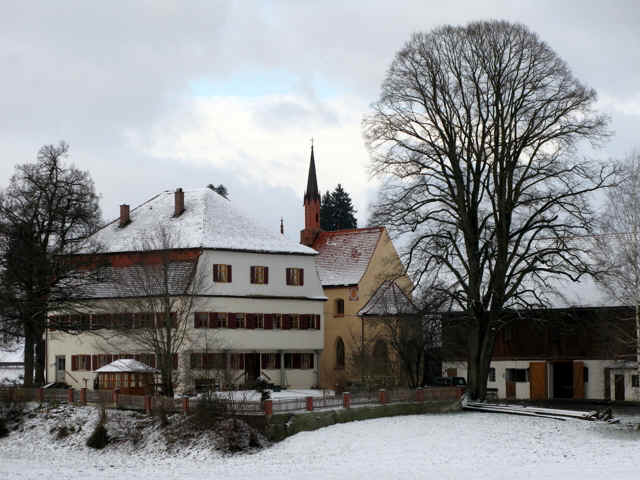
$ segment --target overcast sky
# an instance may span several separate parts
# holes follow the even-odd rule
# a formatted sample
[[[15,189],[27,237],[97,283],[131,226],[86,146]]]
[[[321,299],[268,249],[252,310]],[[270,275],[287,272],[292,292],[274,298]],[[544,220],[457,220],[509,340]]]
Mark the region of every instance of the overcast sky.
[[[323,192],[341,182],[354,199],[360,226],[366,223],[369,203],[375,196],[376,184],[367,174],[368,156],[363,144],[360,122],[378,95],[381,81],[394,55],[414,31],[427,31],[439,25],[494,18],[522,22],[540,35],[569,65],[578,79],[599,92],[599,108],[611,116],[614,135],[596,157],[618,157],[640,146],[640,9],[637,1],[526,1],[485,2],[385,1],[197,2],[179,1],[117,2],[37,2],[1,0],[0,23],[0,186],[6,186],[15,164],[33,161],[40,145],[66,140],[70,144],[73,163],[90,172],[101,195],[104,220],[116,218],[120,202],[136,205],[164,189],[203,187],[210,183],[227,185],[233,204],[275,230],[284,216],[286,233],[295,239],[303,225],[302,195],[306,182],[311,136],[315,139],[319,186]]]

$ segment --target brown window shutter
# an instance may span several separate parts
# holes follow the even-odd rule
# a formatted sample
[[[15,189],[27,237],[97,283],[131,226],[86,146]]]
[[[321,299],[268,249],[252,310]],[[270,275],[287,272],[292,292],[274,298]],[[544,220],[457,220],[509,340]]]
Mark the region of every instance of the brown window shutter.
[[[233,282],[232,281],[232,265],[227,265],[228,272],[228,276],[227,278],[229,283]]]
[[[256,283],[256,275],[255,271],[256,267],[255,266],[251,266],[250,269],[250,282],[253,283],[251,284]]]
[[[269,330],[273,329],[273,314],[264,314],[263,327],[264,329]]]
[[[218,265],[217,264],[213,264],[213,281],[216,282],[219,280],[218,267]]]
[[[97,355],[92,355],[91,358],[91,370],[95,370],[99,367],[97,367],[98,361]]]
[[[211,328],[218,328],[217,316],[217,312],[209,312],[208,317],[208,327]]]
[[[265,266],[264,269],[264,283],[267,284],[269,283],[269,267]]]
[[[300,269],[300,280],[299,285],[302,286],[304,285],[304,269]]]
[[[72,355],[71,357],[72,363],[71,361],[72,366],[71,370],[74,371],[78,370],[78,356],[76,355]]]
[[[292,269],[290,268],[286,268],[286,283],[287,285],[291,285],[292,284],[291,277]]]

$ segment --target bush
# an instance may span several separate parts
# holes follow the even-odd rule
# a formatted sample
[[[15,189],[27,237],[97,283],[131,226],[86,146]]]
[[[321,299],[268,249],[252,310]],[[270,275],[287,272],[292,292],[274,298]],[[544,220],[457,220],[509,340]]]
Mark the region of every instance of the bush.
[[[2,438],[8,436],[9,432],[9,430],[6,424],[6,420],[2,417],[0,417],[0,438]]]
[[[103,449],[108,443],[109,439],[107,430],[105,425],[107,419],[106,414],[106,410],[102,407],[99,420],[94,430],[87,440],[86,445],[91,448],[98,449]]]
[[[214,395],[209,395],[198,400],[193,409],[192,422],[198,430],[208,430],[214,428],[221,419],[229,416],[229,407],[227,401]]]

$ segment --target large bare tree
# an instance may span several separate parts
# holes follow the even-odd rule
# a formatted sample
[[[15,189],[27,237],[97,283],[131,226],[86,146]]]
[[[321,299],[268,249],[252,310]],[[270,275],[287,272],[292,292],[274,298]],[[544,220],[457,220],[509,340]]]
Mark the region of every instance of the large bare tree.
[[[595,236],[596,246],[594,253],[601,271],[595,279],[607,291],[611,298],[623,305],[634,307],[633,329],[623,327],[616,329],[619,338],[623,343],[633,346],[640,376],[640,152],[634,152],[621,161],[617,162],[618,177],[615,185],[607,190],[605,205],[600,222],[601,235]]]
[[[18,165],[9,185],[0,195],[0,329],[24,338],[25,385],[44,384],[45,356],[44,334],[47,324],[47,311],[68,307],[77,301],[77,287],[82,275],[75,264],[68,262],[68,255],[75,253],[80,249],[96,251],[96,247],[88,244],[87,239],[98,227],[100,220],[99,200],[89,173],[66,163],[69,147],[63,141],[58,145],[45,145],[38,151],[37,162]]]
[[[383,82],[381,95],[363,121],[365,140],[371,153],[373,174],[388,179],[374,208],[374,221],[388,225],[395,235],[407,237],[407,261],[419,285],[422,275],[439,275],[456,307],[466,313],[468,336],[468,373],[471,397],[483,399],[496,333],[503,327],[505,308],[545,304],[544,291],[553,287],[553,277],[577,278],[590,271],[578,244],[570,244],[567,239],[590,232],[593,213],[588,195],[608,183],[608,172],[576,153],[580,143],[586,141],[596,145],[607,136],[607,119],[593,110],[596,93],[579,82],[551,48],[523,25],[501,21],[474,22],[464,26],[444,26],[427,33],[416,33],[396,55]]]

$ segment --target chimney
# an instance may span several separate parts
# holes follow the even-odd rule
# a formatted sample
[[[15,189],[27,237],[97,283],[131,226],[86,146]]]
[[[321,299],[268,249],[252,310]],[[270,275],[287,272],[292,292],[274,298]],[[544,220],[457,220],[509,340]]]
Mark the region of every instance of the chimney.
[[[280,223],[280,233],[283,234],[284,234],[284,231],[283,218],[281,218]]]
[[[175,192],[175,204],[174,217],[177,217],[183,213],[184,209],[184,193],[182,189],[183,188],[177,188]]]
[[[120,207],[120,220],[119,224],[120,228],[123,228],[130,223],[130,208],[128,204],[121,204]]]

